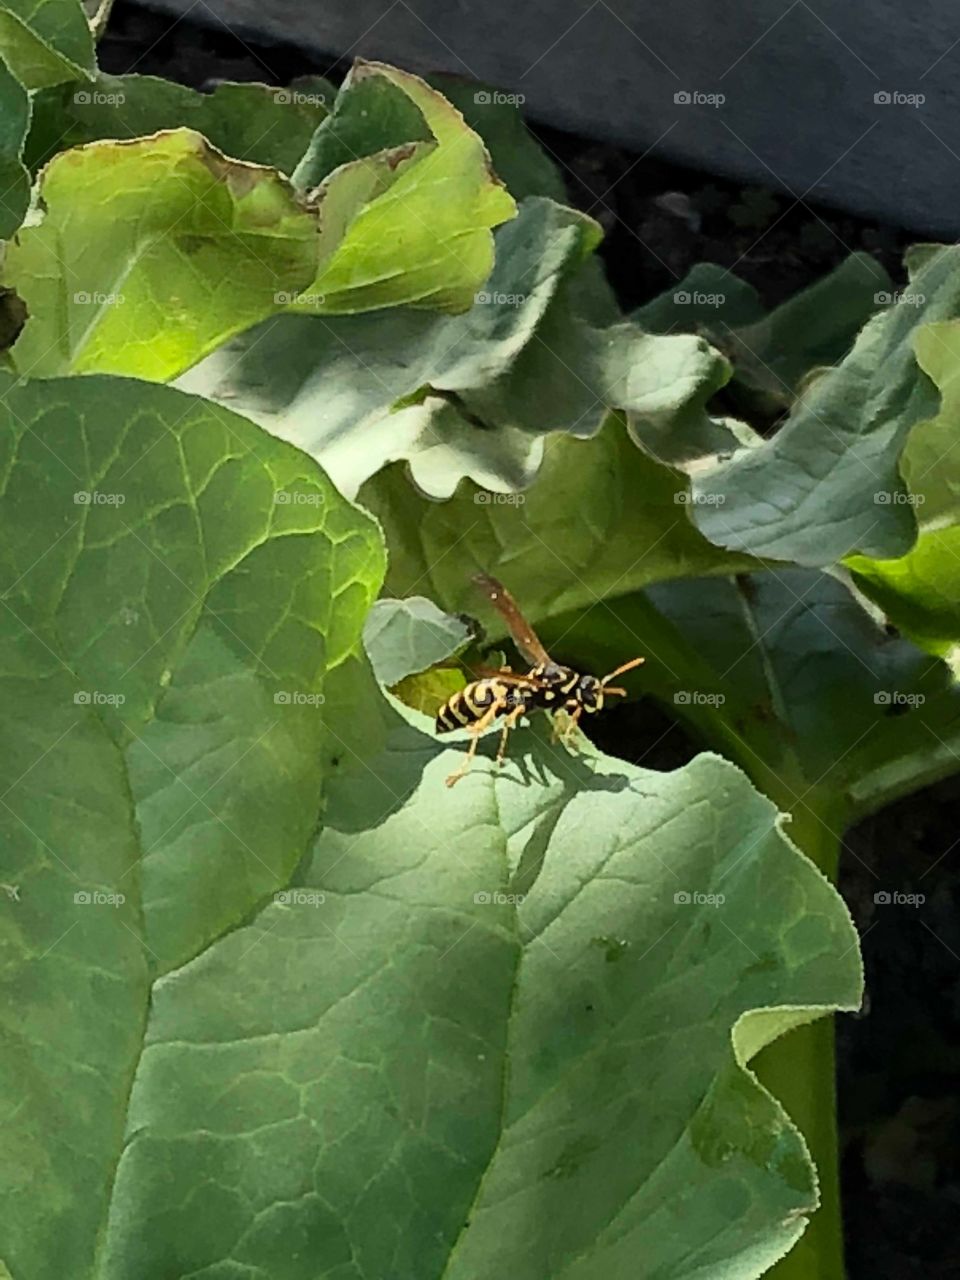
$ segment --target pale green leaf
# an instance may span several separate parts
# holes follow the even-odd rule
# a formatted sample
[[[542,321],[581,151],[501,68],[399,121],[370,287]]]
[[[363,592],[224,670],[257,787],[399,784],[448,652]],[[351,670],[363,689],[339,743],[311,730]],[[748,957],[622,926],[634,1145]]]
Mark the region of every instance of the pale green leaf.
[[[363,633],[364,645],[377,679],[384,685],[393,686],[409,675],[421,672],[455,653],[471,639],[471,632],[464,619],[444,613],[431,601],[423,597],[410,597],[402,600],[383,599],[376,602],[367,617]]]

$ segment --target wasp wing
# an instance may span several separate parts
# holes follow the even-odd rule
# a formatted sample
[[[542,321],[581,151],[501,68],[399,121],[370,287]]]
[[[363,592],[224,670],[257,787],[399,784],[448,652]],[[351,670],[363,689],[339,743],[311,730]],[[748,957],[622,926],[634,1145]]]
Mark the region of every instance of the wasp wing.
[[[496,579],[485,573],[480,573],[474,576],[473,581],[485,594],[504,619],[521,654],[532,666],[545,665],[552,665],[552,661],[532,627],[524,617],[509,591]]]

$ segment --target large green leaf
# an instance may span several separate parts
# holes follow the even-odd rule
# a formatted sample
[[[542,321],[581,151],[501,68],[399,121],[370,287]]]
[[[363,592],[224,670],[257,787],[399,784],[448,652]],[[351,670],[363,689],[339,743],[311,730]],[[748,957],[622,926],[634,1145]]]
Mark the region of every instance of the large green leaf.
[[[758,556],[823,567],[854,551],[876,557],[891,557],[906,553],[916,536],[916,523],[899,470],[899,457],[915,424],[937,413],[937,392],[915,361],[912,341],[918,324],[952,317],[960,305],[960,274],[953,248],[925,255],[901,301],[868,323],[844,362],[806,385],[789,418],[771,439],[744,447],[727,460],[698,459],[692,478],[694,520],[704,534],[719,545]],[[682,434],[672,443],[660,433],[651,438],[642,422],[634,430],[661,458],[684,460]]]
[[[92,1257],[123,1140],[126,1100],[141,1047],[150,981],[201,951],[286,883],[310,842],[324,786],[343,750],[323,715],[356,664],[361,623],[383,569],[380,539],[371,521],[347,505],[309,459],[232,414],[172,390],[119,380],[92,378],[3,387],[0,403],[4,476],[0,642],[3,652],[3,882],[18,887],[18,900],[4,922],[4,1095],[14,1108],[5,1129],[6,1257],[16,1276],[62,1274],[66,1249],[74,1277],[105,1274]]]
[[[32,123],[26,149],[29,166],[35,170],[61,151],[96,140],[133,138],[180,127],[193,128],[224,153],[243,161],[271,165],[288,174],[293,172],[336,92],[326,82],[302,81],[281,90],[258,84],[219,83],[212,93],[201,93],[158,77],[134,75],[112,76],[101,74],[89,85],[66,84],[42,91],[34,96]]]
[[[754,1278],[797,1239],[817,1194],[801,1138],[745,1065],[766,1042],[829,1008],[856,1006],[861,981],[853,928],[832,888],[783,836],[776,811],[731,764],[706,756],[674,775],[654,775],[601,756],[567,756],[540,733],[521,731],[501,775],[484,762],[454,790],[442,781],[461,758],[393,713],[357,658],[361,623],[384,566],[374,523],[343,500],[310,459],[235,415],[167,388],[96,377],[0,386],[2,460],[2,882],[13,889],[2,915],[5,997],[4,1258],[13,1276],[82,1280],[151,1280],[200,1273],[253,1280],[511,1274],[546,1280],[635,1277],[638,1256],[651,1273],[694,1278],[708,1269]],[[357,740],[356,720],[384,726],[380,739]]]
[[[904,497],[915,507],[921,532],[914,547],[903,557],[891,560],[851,557],[848,562],[859,585],[882,607],[892,621],[932,653],[950,655],[960,643],[960,422],[960,322],[951,321],[923,326],[914,337],[918,363],[942,392],[940,414],[915,427],[903,455],[902,470],[910,492]]]
[[[288,184],[275,171],[225,158],[199,134],[183,129],[135,141],[94,143],[59,154],[44,171],[40,191],[47,210],[40,224],[25,229],[8,252],[4,275],[27,303],[30,317],[12,354],[18,370],[27,375],[52,376],[61,372],[115,372],[162,380],[178,373],[228,337],[270,314],[310,279],[317,258],[316,216],[299,204]]]
[[[418,486],[436,496],[450,496],[462,475],[502,493],[529,484],[542,458],[544,433],[561,430],[584,436],[596,431],[609,406],[626,406],[665,433],[680,424],[707,422],[703,404],[727,377],[728,365],[699,338],[650,336],[634,325],[614,323],[590,261],[583,260],[599,239],[596,223],[547,199],[531,198],[523,202],[519,217],[498,230],[495,269],[466,316],[437,318],[412,311],[326,321],[281,316],[238,338],[188,374],[180,385],[231,405],[315,455],[348,494],[391,459],[408,459]]]
[[[21,83],[31,90],[83,77],[92,78],[95,69],[93,36],[80,0],[0,0],[0,54]]]
[[[29,206],[30,194],[30,176],[21,158],[25,135],[30,121],[30,102],[25,90],[0,57],[0,240],[8,240],[21,224]]]

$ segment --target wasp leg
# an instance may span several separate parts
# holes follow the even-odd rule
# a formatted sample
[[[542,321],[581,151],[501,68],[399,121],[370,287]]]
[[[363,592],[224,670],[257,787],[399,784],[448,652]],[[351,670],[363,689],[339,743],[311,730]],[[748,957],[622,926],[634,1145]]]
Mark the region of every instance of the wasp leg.
[[[579,720],[583,711],[583,706],[578,706],[573,712],[569,713],[569,721],[562,732],[561,739],[564,745],[570,747],[577,730]]]
[[[518,721],[526,712],[526,704],[520,704],[505,718],[502,730],[500,742],[496,758],[497,765],[501,767],[506,752],[510,730],[515,728]]]
[[[462,765],[453,773],[446,778],[445,782],[448,787],[454,786],[469,770],[476,752],[481,734],[490,726],[505,705],[503,698],[495,700],[481,718],[469,727],[469,731],[472,736],[468,750]]]

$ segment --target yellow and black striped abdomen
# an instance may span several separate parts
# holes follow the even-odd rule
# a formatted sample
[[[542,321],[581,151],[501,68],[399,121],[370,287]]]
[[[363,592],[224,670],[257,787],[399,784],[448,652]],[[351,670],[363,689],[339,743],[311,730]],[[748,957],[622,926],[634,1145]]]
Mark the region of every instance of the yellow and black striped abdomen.
[[[508,687],[495,679],[485,678],[471,683],[452,695],[437,714],[435,729],[438,734],[463,728],[480,720],[495,703],[505,707],[508,700]]]

